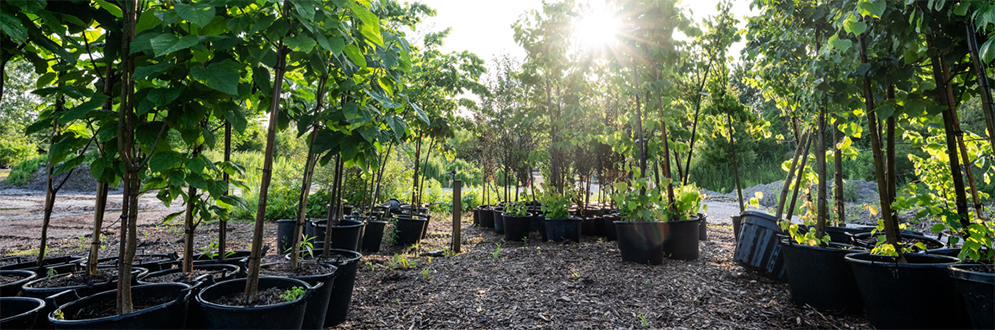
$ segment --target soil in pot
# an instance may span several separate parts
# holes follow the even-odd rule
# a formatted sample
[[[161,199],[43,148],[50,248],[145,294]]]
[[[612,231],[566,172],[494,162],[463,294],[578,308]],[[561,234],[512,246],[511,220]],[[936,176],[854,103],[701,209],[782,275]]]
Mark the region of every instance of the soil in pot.
[[[966,328],[970,326],[963,302],[954,281],[949,275],[948,267],[958,262],[958,258],[910,253],[904,254],[908,264],[898,264],[895,257],[874,255],[866,252],[848,254],[845,258],[850,264],[862,298],[868,320],[877,328]]]
[[[105,299],[81,308],[70,315],[64,315],[65,319],[70,320],[77,320],[92,319],[117,315],[116,310],[116,301],[113,299]],[[136,312],[173,301],[176,297],[134,296],[132,298],[134,311]]]
[[[194,269],[189,273],[184,273],[181,271],[172,272],[159,275],[159,274],[142,278],[140,282],[151,283],[190,283],[205,275],[211,275],[218,272],[215,272],[198,269]]]
[[[17,296],[21,291],[24,284],[37,278],[37,274],[35,272],[28,270],[4,270],[0,272],[0,296],[10,297]]]
[[[290,267],[290,264],[286,262],[267,266],[262,271],[264,275],[275,275],[288,277],[304,281],[315,288],[315,292],[308,296],[304,319],[302,325],[302,329],[322,329],[329,309],[328,307],[332,292],[337,268],[328,263],[323,262],[319,263],[316,259],[310,259],[308,260],[303,260],[298,267]]]
[[[88,275],[82,272],[66,274],[61,276],[57,275],[43,278],[36,281],[32,282],[31,286],[37,288],[49,288],[62,287],[83,286],[106,283],[117,278],[117,269],[106,268],[104,269],[98,269],[97,274],[93,276]]]
[[[901,242],[903,246],[911,246],[914,253],[921,253],[926,251],[914,246],[918,243],[923,243],[927,248],[927,250],[943,248],[944,244],[938,240],[920,235],[904,233],[901,236]],[[877,236],[883,236],[882,232],[872,236],[870,232],[866,232],[853,235],[854,245],[861,246],[867,248],[873,248],[878,241]]]
[[[863,311],[863,305],[858,288],[849,264],[844,258],[847,254],[863,250],[855,246],[836,243],[832,243],[827,247],[816,247],[791,243],[787,237],[782,237],[780,241],[786,269],[792,301],[799,306],[809,305],[817,309],[837,313],[858,314]]]
[[[260,290],[252,300],[245,300],[245,294],[240,292],[225,295],[209,301],[220,305],[247,307],[254,307],[264,305],[272,305],[281,303],[286,301],[280,296],[286,291],[276,287],[272,287],[264,290]]]
[[[31,276],[30,274],[11,274],[13,275],[0,274],[0,285],[5,285],[17,282],[22,280]]]

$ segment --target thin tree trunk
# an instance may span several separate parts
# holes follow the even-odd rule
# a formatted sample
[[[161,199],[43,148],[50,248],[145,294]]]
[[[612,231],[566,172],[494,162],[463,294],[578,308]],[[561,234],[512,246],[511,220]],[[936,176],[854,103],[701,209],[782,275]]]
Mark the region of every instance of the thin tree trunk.
[[[967,31],[966,37],[970,55],[977,80],[982,101],[982,111],[985,118],[989,142],[992,147],[995,148],[995,106],[990,88],[988,82],[988,78],[984,64],[981,60],[978,49],[975,31],[973,23],[968,21],[964,24]]]
[[[954,130],[957,141],[964,166],[964,171],[974,204],[976,218],[981,219],[984,217],[982,203],[979,197],[976,182],[973,173],[973,166],[968,153],[960,123],[957,108],[958,107],[954,93],[949,70],[949,65],[943,60],[941,60],[943,71],[944,82],[946,80],[945,89],[947,94],[948,106],[951,117],[951,123]],[[964,213],[963,215],[969,223],[970,221],[968,213]],[[889,126],[890,131],[894,129]]]
[[[134,255],[132,239],[135,235],[131,222],[137,218],[137,205],[137,198],[131,198],[137,195],[138,183],[138,171],[135,158],[134,116],[133,111],[134,81],[132,76],[134,72],[134,57],[130,55],[123,55],[121,65],[121,77],[122,85],[118,131],[118,151],[124,163],[125,172],[123,177],[125,184],[122,203],[122,209],[118,266],[118,278],[116,302],[116,311],[118,315],[131,313],[133,309],[131,294],[131,278],[132,262]],[[122,54],[128,54],[130,49],[130,42],[135,36],[134,26],[137,20],[138,0],[129,0],[123,3],[122,9],[125,15],[123,25],[124,34],[121,41]]]
[[[898,263],[907,263],[901,250],[899,233],[891,208],[892,197],[886,183],[887,179],[884,166],[886,161],[882,152],[882,145],[879,135],[875,132],[879,131],[875,112],[873,91],[870,77],[865,74],[863,81],[863,89],[866,107],[865,112],[868,117],[868,122],[872,145],[872,152],[874,159],[874,165],[878,183],[878,187],[881,211],[885,224],[884,228],[887,244],[891,244],[899,256]],[[861,64],[869,63],[866,53],[867,49],[865,38],[866,33],[858,35],[858,41]]]
[[[376,183],[373,200],[373,204],[379,203],[379,197],[380,189],[382,182],[382,177],[385,170],[390,159],[390,154],[392,150],[394,144],[394,140],[389,144],[385,156],[384,154],[384,159],[381,163],[381,167],[378,172],[377,176]]]
[[[225,259],[226,247],[227,216],[219,218],[218,239],[218,256]],[[225,125],[225,143],[224,160],[226,164],[230,162],[231,146],[231,129],[232,131],[231,123],[226,120]],[[230,178],[228,173],[224,171],[223,176],[226,189],[223,196],[228,196],[228,191],[230,188]]]
[[[799,191],[802,181],[804,172],[808,158],[809,151],[812,144],[816,137],[814,131],[807,139],[806,145],[804,149],[804,153],[799,156],[802,157],[795,176],[795,183],[791,197],[789,201],[789,206],[786,214],[786,218],[789,222],[792,218],[797,199],[799,195]]]
[[[712,65],[712,60],[710,59],[705,72],[699,84],[696,106],[689,147],[686,164],[684,167],[685,171],[683,179],[683,184],[687,184],[690,174],[690,164],[693,154],[697,126],[699,117],[700,107],[702,96],[701,94],[703,89]]]
[[[729,132],[729,140],[731,148],[731,153],[734,179],[736,186],[737,196],[740,209],[740,213],[745,212],[745,206],[741,188],[739,175],[738,170],[733,126],[731,120],[731,115],[727,113],[727,124]]]
[[[293,237],[291,236],[290,267],[298,267],[300,260],[300,244],[304,226],[307,218],[307,208],[315,164],[317,161],[317,156],[313,150],[318,128],[317,126],[313,126],[310,138],[308,151],[302,180],[302,184],[300,192],[297,216]],[[320,109],[320,95],[319,98],[319,105],[315,108]],[[319,87],[319,95],[323,94]],[[285,251],[280,251],[280,253],[285,253]],[[280,245],[278,241],[277,245]]]
[[[426,151],[426,155],[424,165],[422,171],[422,175],[421,182],[418,187],[419,187],[417,198],[417,205],[420,210],[424,189],[424,184],[426,176],[424,173],[426,172],[429,165],[431,153],[434,147],[436,140],[432,139],[429,146],[428,150]]]
[[[265,210],[267,202],[268,192],[272,176],[273,151],[274,150],[282,86],[286,69],[286,57],[288,52],[283,43],[283,37],[278,41],[277,54],[277,62],[275,68],[275,77],[271,96],[269,125],[268,126],[267,141],[260,187],[258,204],[250,257],[248,265],[249,269],[245,290],[245,300],[250,301],[255,297],[258,290],[260,264],[262,257],[261,251],[263,243],[263,228],[265,220]],[[285,5],[284,11],[288,10]]]
[[[51,154],[49,158],[46,173],[46,194],[40,243],[37,257],[36,266],[41,267],[44,263],[44,258],[46,253],[47,241],[47,233],[50,223],[57,191],[53,184],[53,176],[55,165],[51,160]],[[58,116],[64,109],[65,99],[65,95],[61,95],[56,102],[55,109],[52,115],[52,121],[53,125],[50,140],[50,145],[55,145],[59,132],[59,120]],[[61,88],[64,84],[60,83],[59,85]]]
[[[886,183],[888,184],[889,192],[889,204],[892,203],[897,195],[897,168],[895,160],[895,144],[896,138],[895,134],[896,125],[894,115],[885,119],[886,131],[887,136],[885,160],[887,179]],[[894,85],[889,85],[886,94],[886,98],[893,100],[895,97]],[[896,229],[898,225],[897,221],[898,217],[898,212],[892,209],[892,218]]]
[[[838,146],[842,139],[842,133],[839,129],[839,121],[838,117],[833,126],[834,144],[834,182],[835,204],[837,215],[837,226],[845,226],[845,205],[843,184],[842,163],[842,156],[841,151]]]
[[[675,162],[677,167],[678,173],[677,173],[679,178],[681,178],[685,177],[685,171],[684,171],[680,161],[682,158],[679,153],[675,150],[673,153],[674,155],[674,160],[675,158],[679,161]]]
[[[332,195],[330,199],[327,211],[326,228],[325,234],[323,238],[323,256],[327,257],[330,256],[331,232],[331,225],[333,220],[333,216],[336,214],[335,210],[338,204],[341,204],[337,198],[338,190],[338,184],[339,180],[342,175],[342,163],[341,154],[336,155],[335,167],[332,186]]]
[[[825,106],[820,106],[819,122],[818,125],[819,139],[816,153],[817,169],[819,177],[818,188],[818,199],[817,203],[818,213],[816,227],[816,237],[822,237],[825,233],[825,229],[829,215],[828,208],[827,180],[828,182],[826,163],[826,150],[825,139],[826,119],[827,115]]]
[[[413,206],[417,204],[418,182],[419,184],[418,178],[420,165],[420,154],[422,139],[420,134],[418,140],[416,144],[414,168],[411,202]],[[414,208],[410,209],[412,215],[414,215]]]
[[[638,91],[639,81],[638,73],[635,65],[635,61],[634,60],[633,74],[637,91],[635,94],[636,104],[637,136],[639,140],[637,144],[639,149],[640,165],[640,178],[644,178],[646,175],[647,166],[646,161],[646,153],[645,140],[643,136],[640,94],[642,94]]]
[[[943,89],[937,92],[937,97],[940,104],[948,107],[942,113],[945,131],[946,143],[955,196],[955,202],[960,224],[966,229],[970,223],[968,216],[968,210],[966,198],[964,181],[960,169],[960,163],[957,148],[956,129],[954,125],[953,109],[950,105],[957,101],[950,100],[946,89],[948,84],[944,78],[943,71],[943,64],[939,56],[931,57],[934,79],[939,87]],[[933,48],[932,36],[927,36],[927,47]],[[964,236],[967,237],[968,233],[964,230]]]
[[[188,274],[192,272],[194,243],[194,213],[196,188],[189,186],[187,193],[186,207],[184,221],[184,246],[182,266],[182,272]]]
[[[782,212],[787,201],[788,193],[796,168],[798,161],[802,156],[802,152],[805,144],[804,140],[808,138],[808,135],[803,135],[797,139],[798,143],[787,175],[785,179],[780,192],[780,196],[775,218],[779,220],[781,219]]]
[[[94,277],[97,273],[97,269],[101,239],[101,233],[103,218],[105,212],[107,196],[108,184],[98,181],[97,186],[94,219],[94,230],[92,235],[87,264],[87,274]]]
[[[658,88],[657,93],[658,103],[660,106],[659,112],[661,131],[662,146],[663,146],[662,154],[664,158],[662,164],[664,176],[668,179],[667,188],[667,193],[668,203],[671,207],[671,213],[676,212],[676,206],[674,202],[675,196],[673,186],[671,163],[669,144],[669,140],[662,102],[662,96],[660,91]],[[659,71],[656,76],[659,80]],[[679,164],[679,157],[677,161]]]

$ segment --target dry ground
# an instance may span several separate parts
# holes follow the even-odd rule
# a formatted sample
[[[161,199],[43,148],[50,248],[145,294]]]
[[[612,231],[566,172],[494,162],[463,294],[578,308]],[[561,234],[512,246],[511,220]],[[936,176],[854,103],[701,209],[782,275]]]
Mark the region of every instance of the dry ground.
[[[755,275],[732,261],[734,246],[727,215],[719,213],[726,205],[710,206],[709,241],[700,242],[701,255],[696,261],[664,261],[663,265],[648,266],[621,261],[616,243],[585,236],[580,244],[540,242],[535,234],[528,243],[505,242],[491,230],[473,227],[469,215],[462,219],[463,248],[460,254],[448,254],[452,225],[451,216],[440,214],[432,221],[429,236],[420,246],[412,248],[385,246],[380,253],[367,253],[361,262],[348,321],[337,328],[457,329],[478,328],[692,328],[738,328],[759,329],[782,328],[869,328],[864,317],[830,315],[791,304],[787,285]],[[0,253],[4,256],[37,252],[43,194],[0,192]],[[55,254],[83,254],[92,226],[92,197],[81,195],[60,195],[50,233]],[[165,216],[178,208],[167,209],[150,196],[144,198],[138,238],[143,253],[181,252],[183,244],[179,223],[158,225]],[[245,222],[229,223],[229,247],[248,250],[252,225]],[[108,211],[104,255],[116,255],[119,211]],[[201,253],[216,238],[217,223],[204,223],[198,230],[195,245]],[[266,224],[266,242],[275,248],[275,224]],[[421,254],[446,249],[448,256],[430,257]],[[404,269],[396,259],[405,258],[414,264]],[[118,194],[111,204],[121,202]]]

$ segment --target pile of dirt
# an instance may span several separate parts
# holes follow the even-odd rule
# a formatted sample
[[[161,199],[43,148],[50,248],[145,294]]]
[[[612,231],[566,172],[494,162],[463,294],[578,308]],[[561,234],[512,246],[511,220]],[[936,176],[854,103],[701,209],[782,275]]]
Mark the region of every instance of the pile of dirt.
[[[65,183],[59,192],[96,192],[97,180],[90,174],[90,164],[85,163],[76,167],[75,170],[63,172],[54,177],[53,184],[56,188],[65,179]],[[9,184],[0,184],[0,188],[5,187],[15,187],[27,190],[38,190],[43,191],[47,190],[47,163],[43,163],[39,167],[30,177],[27,183],[21,186],[16,186]],[[112,187],[112,190],[116,189]]]
[[[845,196],[851,199],[849,202],[861,204],[870,204],[874,205],[879,204],[879,197],[877,191],[877,183],[860,180],[847,180],[844,184]],[[757,192],[761,192],[764,197],[760,200],[760,204],[767,207],[776,207],[778,199],[782,190],[784,181],[780,180],[771,183],[758,185],[743,189],[743,197],[745,201],[754,198]],[[735,201],[737,197],[735,191],[724,194],[701,188],[701,192],[707,195],[709,199],[720,201]],[[834,187],[834,182],[829,182],[827,189],[832,194]],[[852,199],[848,196],[852,194]]]

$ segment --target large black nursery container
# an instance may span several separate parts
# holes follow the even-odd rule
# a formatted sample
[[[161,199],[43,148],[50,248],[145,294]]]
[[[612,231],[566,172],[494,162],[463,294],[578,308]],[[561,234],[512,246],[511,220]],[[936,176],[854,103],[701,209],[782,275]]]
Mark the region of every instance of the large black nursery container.
[[[416,244],[420,241],[427,223],[427,219],[419,216],[413,216],[405,214],[400,214],[395,216],[395,243],[399,245],[408,246]]]
[[[580,218],[572,217],[571,218],[557,219],[545,219],[544,222],[545,225],[547,238],[555,242],[562,242],[566,240],[570,240],[579,243],[581,239],[582,221]]]
[[[995,329],[995,273],[991,272],[994,265],[968,264],[966,265],[953,265],[950,267],[951,275],[962,296],[972,328],[977,329]]]
[[[37,298],[27,297],[0,297],[0,328],[5,329],[30,329],[34,326],[39,315],[46,305],[45,301]]]
[[[284,290],[290,289],[294,286],[308,289],[304,295],[296,300],[277,304],[249,307],[221,305],[211,302],[223,296],[242,293],[246,285],[246,279],[236,279],[220,282],[202,289],[197,295],[195,305],[191,304],[190,308],[197,308],[190,314],[197,315],[197,320],[191,321],[199,327],[206,329],[301,329],[308,297],[315,292],[305,281],[283,277],[260,277],[258,287],[260,291],[275,287]]]
[[[896,256],[872,255],[868,252],[851,253],[845,257],[850,264],[861,295],[868,319],[875,328],[900,328],[909,329],[916,328],[947,329],[966,328],[970,326],[959,291],[949,273],[948,267],[958,262],[957,258],[944,256],[910,253],[904,254],[908,264],[898,264]]]
[[[362,221],[349,219],[342,219],[337,222],[333,222],[331,236],[331,247],[336,248],[356,251],[360,249],[361,237],[365,225]],[[324,242],[327,219],[313,222],[315,227],[314,232],[316,237],[315,242]]]
[[[619,251],[623,261],[629,261],[644,264],[656,265],[661,264],[664,258],[663,248],[664,228],[664,222],[657,221],[645,222],[615,221],[614,225],[617,231]],[[694,239],[698,239],[695,235]]]
[[[819,310],[851,314],[860,314],[863,310],[863,306],[859,291],[849,263],[845,260],[846,255],[863,250],[854,246],[837,243],[830,243],[828,247],[818,247],[796,244],[787,237],[783,235],[780,241],[792,300],[795,304],[803,306],[807,304]]]
[[[741,265],[769,277],[782,281],[786,281],[786,273],[780,245],[778,241],[778,235],[783,233],[774,217],[766,213],[751,211],[741,213],[741,227],[734,254],[734,260]]]
[[[19,277],[19,280],[0,286],[0,297],[11,297],[19,294],[23,285],[37,277],[36,273],[29,270],[23,269],[21,270],[4,270],[0,271],[0,275],[11,277]]]
[[[184,329],[186,324],[187,303],[191,296],[190,285],[179,283],[161,283],[132,286],[132,297],[137,309],[132,313],[121,315],[101,316],[88,314],[87,310],[95,307],[99,310],[105,306],[114,306],[116,300],[117,290],[112,290],[103,292],[85,297],[60,306],[54,311],[48,313],[47,320],[57,329]],[[56,316],[60,311],[64,318],[60,319]],[[138,309],[142,304],[144,308]]]

